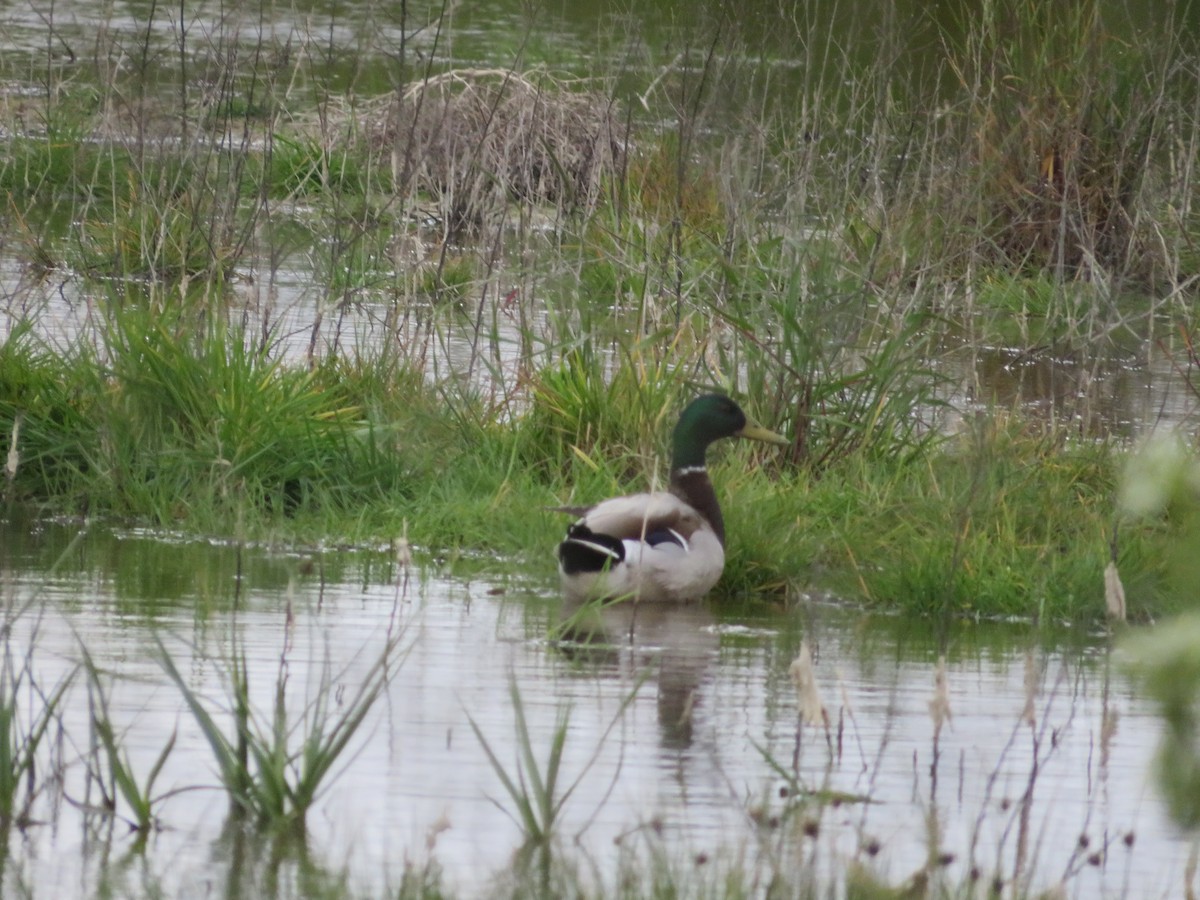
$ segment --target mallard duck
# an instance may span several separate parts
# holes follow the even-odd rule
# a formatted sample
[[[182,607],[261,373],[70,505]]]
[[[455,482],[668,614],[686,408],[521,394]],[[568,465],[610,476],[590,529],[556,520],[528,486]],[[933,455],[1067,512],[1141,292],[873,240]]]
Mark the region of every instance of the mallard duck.
[[[606,500],[589,508],[559,508],[580,516],[556,550],[564,593],[569,602],[582,603],[596,598],[635,599],[644,602],[695,600],[709,591],[723,571],[725,531],[721,510],[705,465],[708,445],[722,437],[741,437],[777,444],[788,444],[788,439],[749,422],[740,407],[727,396],[712,394],[699,397],[684,409],[674,430],[669,491],[635,494]]]

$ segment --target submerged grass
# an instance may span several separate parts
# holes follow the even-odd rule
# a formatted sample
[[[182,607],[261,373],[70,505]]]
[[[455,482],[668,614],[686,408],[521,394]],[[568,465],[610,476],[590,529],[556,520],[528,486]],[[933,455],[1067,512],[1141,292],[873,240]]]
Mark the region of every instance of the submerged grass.
[[[11,635],[6,634],[0,662],[0,836],[5,846],[2,852],[6,857],[8,840],[13,828],[22,829],[29,826],[34,802],[53,781],[54,731],[61,724],[62,702],[74,676],[63,677],[57,684],[47,685],[40,682],[32,663],[34,642],[24,649],[14,645]]]
[[[96,665],[85,644],[81,643],[80,648],[88,678],[88,691],[95,750],[91,762],[91,782],[99,787],[101,808],[113,815],[120,815],[121,803],[128,812],[128,826],[138,834],[138,846],[143,848],[151,830],[158,826],[156,809],[172,792],[155,793],[155,784],[175,745],[177,730],[171,733],[153,764],[139,781],[139,771],[132,765],[111,717],[109,696],[104,685],[104,675]]]
[[[561,708],[557,716],[544,766],[539,764],[526,720],[523,702],[514,680],[510,687],[510,698],[516,721],[516,741],[520,756],[512,774],[502,762],[473,718],[468,717],[472,729],[503,786],[515,811],[514,818],[525,837],[521,852],[527,864],[536,865],[543,875],[542,890],[549,892],[548,878],[553,858],[553,849],[558,837],[557,819],[579,780],[563,789],[559,785],[564,746],[567,738],[570,713],[568,708]]]

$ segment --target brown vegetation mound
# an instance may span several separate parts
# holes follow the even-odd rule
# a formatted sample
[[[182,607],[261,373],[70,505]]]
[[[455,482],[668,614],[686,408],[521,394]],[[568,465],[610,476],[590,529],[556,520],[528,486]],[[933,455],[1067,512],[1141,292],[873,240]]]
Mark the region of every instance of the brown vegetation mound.
[[[381,152],[390,154],[396,190],[404,192],[414,189],[438,197],[451,231],[480,224],[486,214],[511,199],[554,204],[567,209],[591,206],[598,197],[602,176],[618,167],[623,157],[623,136],[613,100],[595,92],[574,92],[567,83],[543,73],[522,74],[506,70],[455,70],[423,81],[397,94],[375,143]]]

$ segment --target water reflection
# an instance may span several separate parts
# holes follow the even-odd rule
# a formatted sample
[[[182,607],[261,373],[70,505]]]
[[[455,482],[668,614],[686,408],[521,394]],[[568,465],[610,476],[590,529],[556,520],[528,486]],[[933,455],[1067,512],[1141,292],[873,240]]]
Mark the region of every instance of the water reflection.
[[[697,704],[704,704],[702,686],[718,653],[720,643],[711,611],[704,604],[690,603],[677,604],[589,603],[576,609],[564,603],[560,649],[567,658],[586,664],[592,673],[614,676],[643,672],[656,694],[658,721],[663,747],[678,750],[691,745]]]
[[[89,692],[83,679],[71,683],[57,729],[61,786],[37,796],[33,827],[10,841],[4,888],[35,884],[50,896],[92,895],[104,884],[121,894],[248,890],[296,897],[325,884],[377,896],[432,861],[454,892],[482,897],[507,875],[523,838],[498,775],[471,727],[472,720],[509,773],[524,765],[509,685],[518,686],[534,759],[544,765],[556,724],[568,717],[560,786],[574,785],[558,820],[558,856],[612,888],[621,862],[656,854],[695,875],[697,859],[808,880],[819,893],[839,889],[851,860],[895,885],[919,876],[962,885],[972,876],[1042,889],[1062,883],[1070,896],[1120,895],[1132,884],[1148,895],[1179,895],[1188,849],[1165,822],[1148,777],[1159,723],[1111,661],[1104,637],[1052,635],[1020,625],[959,624],[936,634],[924,623],[807,602],[799,613],[766,604],[757,612],[718,612],[703,605],[593,607],[563,635],[551,568],[522,577],[412,571],[406,584],[389,553],[368,549],[304,553],[25,519],[10,511],[0,524],[0,588],[7,609],[33,603],[12,630],[41,686],[49,688],[74,671],[83,644],[103,672],[115,728],[132,769],[144,779],[173,735],[175,742],[156,784],[158,829],[140,839],[101,808],[88,764]],[[397,633],[403,650],[393,679],[308,820],[308,840],[297,847],[233,831],[209,746],[154,655],[158,638],[219,722],[229,723],[228,660],[234,644],[245,654],[255,716],[267,728],[279,684],[299,730],[329,670],[335,699],[350,697]],[[796,695],[787,670],[802,639],[810,645],[829,728],[798,725]],[[944,654],[952,717],[935,743],[930,711],[936,661]]]
[[[1160,427],[1187,427],[1193,420],[1199,403],[1194,384],[1196,377],[1176,334],[1157,339],[1151,333],[1131,347],[1095,349],[1037,347],[1026,349],[947,340],[937,369],[948,377],[950,388],[944,399],[961,415],[973,410],[1013,410],[1028,418],[1068,430],[1088,439],[1113,437],[1130,438],[1145,435]]]

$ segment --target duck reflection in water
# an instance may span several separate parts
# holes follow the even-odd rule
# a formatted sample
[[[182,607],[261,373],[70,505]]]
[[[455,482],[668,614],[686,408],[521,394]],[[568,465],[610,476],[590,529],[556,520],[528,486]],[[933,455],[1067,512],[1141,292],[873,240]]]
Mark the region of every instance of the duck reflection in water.
[[[596,668],[599,674],[647,676],[657,687],[657,716],[664,748],[681,749],[691,745],[697,710],[702,709],[704,681],[720,646],[712,614],[704,603],[651,603],[591,601],[564,604],[559,633],[559,650],[568,658]]]

